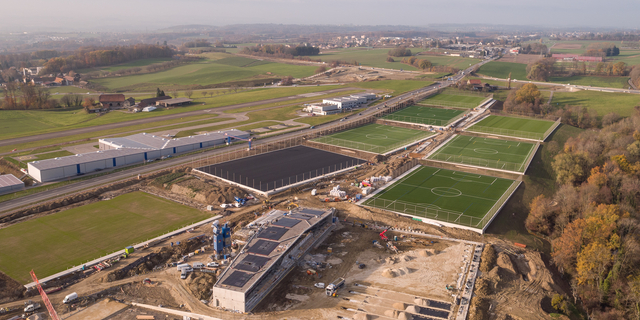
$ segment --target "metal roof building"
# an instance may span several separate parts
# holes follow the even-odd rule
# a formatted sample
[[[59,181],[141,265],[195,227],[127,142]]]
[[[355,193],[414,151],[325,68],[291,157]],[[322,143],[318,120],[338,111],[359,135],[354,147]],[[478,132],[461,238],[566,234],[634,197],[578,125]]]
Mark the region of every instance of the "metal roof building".
[[[297,208],[288,212],[277,210],[273,210],[259,219],[262,223],[252,223],[245,227],[249,231],[254,231],[241,251],[219,277],[213,287],[211,303],[212,306],[240,312],[249,312],[278,284],[297,262],[308,250],[324,240],[334,225],[334,208],[325,209]]]
[[[234,141],[235,137],[246,139],[251,136],[248,132],[232,129],[182,138],[170,139],[148,134],[136,134],[128,137],[100,139],[99,143],[100,151],[44,160],[29,162],[28,167],[29,175],[41,182],[53,181],[111,168],[125,166],[154,160],[168,156],[224,144],[229,137]]]
[[[20,180],[12,174],[8,174],[4,175],[0,175],[0,194],[3,194],[10,193],[22,190],[25,186],[23,181]]]

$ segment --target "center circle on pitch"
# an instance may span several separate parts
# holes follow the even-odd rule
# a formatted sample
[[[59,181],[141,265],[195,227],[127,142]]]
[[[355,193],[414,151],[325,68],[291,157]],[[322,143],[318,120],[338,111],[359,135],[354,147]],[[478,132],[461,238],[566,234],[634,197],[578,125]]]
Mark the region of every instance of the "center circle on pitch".
[[[473,150],[475,151],[474,152],[481,154],[496,154],[500,153],[498,151],[494,149],[484,148],[477,148]]]
[[[456,197],[462,195],[461,191],[457,189],[448,187],[437,187],[431,189],[431,192],[436,195],[446,197]]]
[[[367,134],[366,137],[370,139],[387,139],[388,137],[386,135],[382,134]]]

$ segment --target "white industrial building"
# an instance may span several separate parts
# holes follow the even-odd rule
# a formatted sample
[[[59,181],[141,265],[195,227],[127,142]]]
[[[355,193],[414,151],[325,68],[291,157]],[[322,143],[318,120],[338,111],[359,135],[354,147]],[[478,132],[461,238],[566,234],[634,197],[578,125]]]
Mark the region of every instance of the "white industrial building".
[[[0,175],[0,194],[5,194],[19,191],[25,188],[24,182],[19,179],[12,174],[7,174],[5,175]]]
[[[323,103],[317,103],[311,104],[304,108],[303,111],[313,113],[317,115],[326,115],[338,113],[343,112],[346,110],[356,108],[376,98],[376,95],[372,93],[361,93],[355,94],[349,96],[334,98],[323,99]]]
[[[182,138],[170,139],[144,133],[120,138],[108,138],[99,140],[100,151],[44,160],[29,162],[28,167],[29,175],[41,182],[53,181],[111,168],[125,166],[155,160],[164,157],[209,147],[225,144],[230,137],[233,142],[236,138],[247,139],[251,136],[246,132],[233,129]]]
[[[218,278],[212,289],[211,306],[244,313],[249,312],[276,286],[307,251],[323,241],[335,225],[334,208],[322,209],[297,208],[290,211],[273,210],[238,231],[236,235],[247,234],[246,244],[234,259]]]

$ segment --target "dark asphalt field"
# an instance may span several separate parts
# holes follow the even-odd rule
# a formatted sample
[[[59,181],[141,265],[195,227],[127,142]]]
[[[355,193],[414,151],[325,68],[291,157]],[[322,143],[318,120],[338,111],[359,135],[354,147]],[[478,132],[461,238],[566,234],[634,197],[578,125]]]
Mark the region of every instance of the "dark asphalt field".
[[[367,162],[363,160],[334,153],[303,146],[294,147],[245,158],[199,168],[202,171],[262,191],[266,191],[285,186],[350,167]]]

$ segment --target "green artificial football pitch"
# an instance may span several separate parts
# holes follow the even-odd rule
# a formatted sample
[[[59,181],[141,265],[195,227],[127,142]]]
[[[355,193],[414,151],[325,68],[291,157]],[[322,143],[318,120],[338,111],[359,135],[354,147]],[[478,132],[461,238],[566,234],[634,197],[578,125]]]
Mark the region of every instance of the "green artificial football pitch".
[[[484,227],[502,204],[506,201],[517,185],[516,181],[425,166],[421,166],[366,200],[362,204],[366,206],[379,208],[401,213],[478,228]]]
[[[474,108],[478,106],[488,98],[480,96],[462,95],[458,95],[441,93],[427,98],[419,102],[421,104],[439,106],[449,107]]]
[[[383,119],[422,124],[437,126],[446,126],[464,113],[464,111],[455,109],[445,109],[413,105],[383,117]]]
[[[395,127],[377,124],[370,124],[345,131],[314,139],[312,141],[343,147],[381,154],[426,138],[433,135],[435,133],[418,130]]]
[[[555,122],[546,120],[508,117],[491,115],[468,128],[467,131],[479,132],[484,133],[508,136],[516,137],[539,140],[544,140],[549,133],[549,129],[553,126]]]
[[[533,152],[535,144],[523,142],[518,142],[496,139],[457,135],[431,155],[429,159],[463,164],[498,169],[520,172],[524,172],[529,158],[533,156]]]

